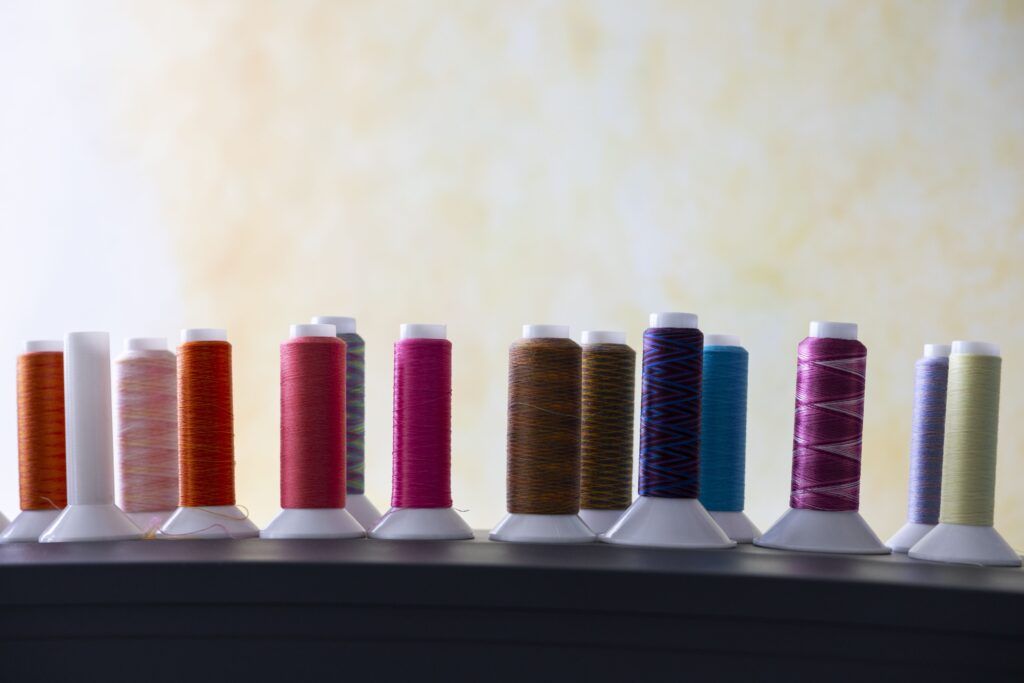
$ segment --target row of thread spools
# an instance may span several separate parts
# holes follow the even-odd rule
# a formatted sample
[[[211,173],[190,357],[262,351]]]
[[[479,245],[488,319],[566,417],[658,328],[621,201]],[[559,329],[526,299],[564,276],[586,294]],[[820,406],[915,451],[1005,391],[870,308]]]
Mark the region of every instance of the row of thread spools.
[[[997,347],[979,341],[927,346],[917,366],[908,524],[885,546],[858,513],[866,356],[854,324],[815,322],[799,347],[790,508],[763,536],[743,513],[748,354],[734,335],[702,335],[692,313],[657,313],[643,335],[639,496],[631,500],[635,354],[620,332],[585,331],[578,346],[563,325],[527,325],[509,355],[507,516],[491,531],[490,539],[511,542],[575,543],[599,540],[614,544],[680,548],[731,548],[739,541],[788,550],[872,554],[900,551],[918,559],[1019,567],[1020,559],[992,527],[1001,358]],[[64,341],[30,341],[18,360],[19,474],[22,513],[0,533],[0,541],[78,541],[141,538],[359,538],[412,539],[469,539],[474,534],[451,506],[451,347],[444,325],[403,325],[395,349],[392,507],[382,518],[363,493],[363,344],[350,317],[318,317],[309,325],[295,325],[281,349],[281,513],[261,533],[235,502],[231,348],[223,329],[185,329],[176,357],[163,339],[130,339],[116,364],[118,503],[115,494],[109,339],[105,332],[70,332]]]

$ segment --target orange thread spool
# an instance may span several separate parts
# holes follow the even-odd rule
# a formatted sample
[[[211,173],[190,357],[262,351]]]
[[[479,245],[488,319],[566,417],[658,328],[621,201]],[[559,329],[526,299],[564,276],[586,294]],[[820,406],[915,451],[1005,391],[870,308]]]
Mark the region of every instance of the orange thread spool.
[[[184,507],[210,507],[235,505],[233,412],[232,399],[231,346],[227,341],[193,341],[184,343],[179,347],[178,382],[180,505]]]
[[[66,469],[63,355],[62,351],[32,351],[19,356],[17,360],[17,397],[20,506],[22,510],[40,510],[63,509],[66,505]]]

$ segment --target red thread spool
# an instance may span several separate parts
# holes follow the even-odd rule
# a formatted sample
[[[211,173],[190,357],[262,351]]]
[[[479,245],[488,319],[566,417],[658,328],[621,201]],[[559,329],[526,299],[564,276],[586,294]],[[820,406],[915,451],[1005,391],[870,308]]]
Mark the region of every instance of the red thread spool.
[[[287,509],[343,508],[346,500],[345,463],[345,362],[346,344],[336,337],[298,336],[281,345],[281,507]]]
[[[452,504],[450,482],[451,460],[451,358],[452,344],[444,338],[406,338],[396,342],[394,350],[393,486],[392,505],[397,508],[450,508]]]

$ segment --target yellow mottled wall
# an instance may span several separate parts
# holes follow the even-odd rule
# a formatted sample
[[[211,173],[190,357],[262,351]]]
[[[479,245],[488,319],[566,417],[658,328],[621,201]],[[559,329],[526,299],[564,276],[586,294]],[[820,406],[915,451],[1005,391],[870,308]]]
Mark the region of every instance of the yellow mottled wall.
[[[154,213],[138,231],[170,235],[167,252],[178,278],[183,324],[228,326],[235,348],[239,498],[262,523],[277,509],[277,347],[290,324],[320,313],[355,315],[368,342],[368,487],[379,505],[387,502],[390,471],[391,346],[401,322],[447,322],[455,350],[454,495],[474,527],[490,527],[503,512],[506,349],[524,322],[565,322],[580,328],[626,329],[635,346],[651,309],[697,311],[705,332],[739,333],[751,353],[748,509],[764,527],[787,506],[796,346],[811,319],[855,320],[870,351],[862,510],[883,537],[897,529],[904,515],[913,365],[923,343],[977,337],[1001,343],[1005,355],[997,523],[1018,547],[1024,546],[1024,502],[1014,498],[1024,470],[1024,331],[1019,318],[1024,247],[1024,2],[847,2],[191,2],[60,6],[65,38],[76,46],[69,68],[108,153],[151,197]]]

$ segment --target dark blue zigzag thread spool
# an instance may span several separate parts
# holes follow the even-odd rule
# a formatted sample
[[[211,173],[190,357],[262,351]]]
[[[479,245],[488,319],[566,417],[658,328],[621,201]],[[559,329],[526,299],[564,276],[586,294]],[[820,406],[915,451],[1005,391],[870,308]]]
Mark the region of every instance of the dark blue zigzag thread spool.
[[[737,341],[736,345],[706,345],[703,351],[703,385],[700,460],[700,501],[708,511],[739,512],[744,510],[746,425],[748,369],[748,353]],[[716,335],[710,335],[710,344]]]
[[[703,334],[696,328],[651,327],[644,332],[644,340],[640,428],[640,461],[639,492],[641,496],[664,498],[698,498],[700,491],[700,447]]]

